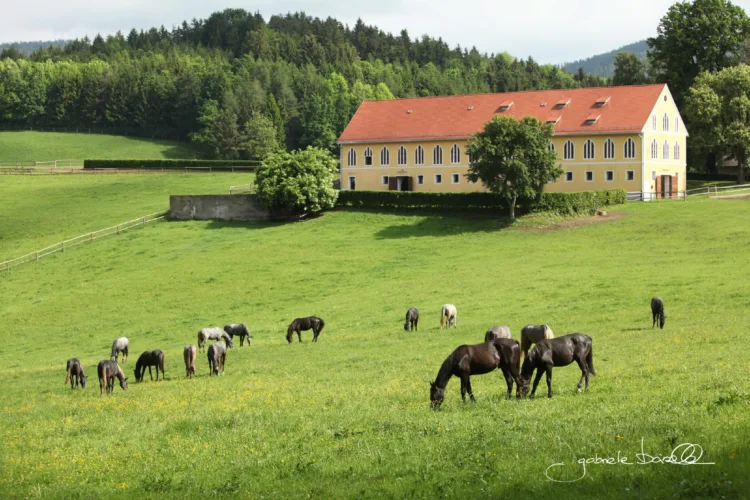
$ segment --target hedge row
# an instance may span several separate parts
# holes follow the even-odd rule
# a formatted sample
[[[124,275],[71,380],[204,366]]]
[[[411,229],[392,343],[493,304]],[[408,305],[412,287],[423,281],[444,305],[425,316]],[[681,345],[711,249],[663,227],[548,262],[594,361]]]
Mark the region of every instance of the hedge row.
[[[737,174],[723,174],[705,173],[687,172],[687,180],[710,181],[725,181],[723,180],[733,181],[737,180],[738,176]]]
[[[218,171],[245,170],[254,170],[259,166],[259,162],[255,160],[196,160],[178,159],[176,160],[84,160],[84,168],[95,169],[166,169],[207,168]]]
[[[503,197],[490,193],[435,193],[392,191],[347,191],[340,191],[336,205],[340,207],[371,208],[426,209],[484,209],[507,210],[507,203]],[[624,189],[569,193],[542,193],[538,201],[525,211],[543,211],[554,212],[562,215],[589,214],[601,207],[625,203],[627,195]]]

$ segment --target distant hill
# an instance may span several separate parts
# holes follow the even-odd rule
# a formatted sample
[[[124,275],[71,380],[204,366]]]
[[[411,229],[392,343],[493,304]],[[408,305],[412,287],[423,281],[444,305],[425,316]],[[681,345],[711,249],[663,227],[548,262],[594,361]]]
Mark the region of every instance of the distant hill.
[[[567,71],[574,74],[579,68],[583,68],[585,73],[608,78],[614,77],[614,62],[616,54],[620,52],[628,52],[635,53],[638,58],[645,59],[648,48],[645,40],[641,40],[612,51],[594,56],[589,58],[568,63],[564,63],[562,67]]]
[[[35,50],[42,46],[46,48],[51,45],[55,46],[64,47],[68,40],[59,39],[58,40],[44,41],[11,42],[7,43],[0,43],[0,53],[4,49],[14,47],[26,56],[30,55]]]

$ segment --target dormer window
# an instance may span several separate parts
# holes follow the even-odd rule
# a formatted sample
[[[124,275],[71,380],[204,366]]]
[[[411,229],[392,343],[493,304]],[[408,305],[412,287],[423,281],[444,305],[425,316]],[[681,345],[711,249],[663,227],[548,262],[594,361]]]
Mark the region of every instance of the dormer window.
[[[412,114],[412,109],[408,109],[407,112],[407,114]]]
[[[556,109],[562,109],[568,106],[571,101],[571,99],[567,99],[563,98],[556,103],[555,106]]]
[[[501,103],[499,109],[500,112],[506,111],[512,107],[514,103],[514,101],[505,101]]]
[[[468,106],[467,111],[469,111],[473,110],[473,106]]]
[[[552,117],[548,117],[546,121],[547,124],[556,125],[559,121],[562,118],[559,116],[550,116]]]
[[[596,114],[591,114],[586,118],[585,123],[588,125],[592,125],[596,123],[600,117],[600,115]]]
[[[595,102],[595,106],[598,107],[602,107],[606,105],[609,102],[610,98],[609,96],[603,96],[598,98]]]

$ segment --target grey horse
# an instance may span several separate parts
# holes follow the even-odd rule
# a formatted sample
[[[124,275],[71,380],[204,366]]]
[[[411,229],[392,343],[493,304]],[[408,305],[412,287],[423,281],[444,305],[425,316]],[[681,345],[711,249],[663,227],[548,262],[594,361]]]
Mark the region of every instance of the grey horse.
[[[551,328],[546,325],[526,325],[521,332],[521,348],[523,357],[527,356],[532,344],[535,344],[544,339],[550,339],[554,338],[554,334]]]
[[[224,369],[227,350],[223,342],[217,341],[209,346],[207,355],[209,364],[210,371],[209,375],[220,375],[220,369],[222,374],[224,373]]]
[[[507,326],[494,326],[487,330],[485,337],[485,342],[493,340],[502,338],[507,339],[511,339],[512,337],[510,328]]]
[[[129,341],[127,337],[122,337],[115,339],[112,345],[111,354],[110,360],[117,362],[118,355],[122,352],[122,361],[126,362],[128,357]]]
[[[219,327],[214,327],[212,328],[203,328],[198,333],[198,345],[199,351],[205,352],[206,340],[224,340],[226,344],[229,348],[233,348],[233,343],[229,334]]]
[[[224,331],[233,339],[235,335],[240,337],[240,346],[243,346],[245,338],[247,338],[248,345],[252,347],[252,334],[244,323],[238,324],[229,324],[224,327]]]

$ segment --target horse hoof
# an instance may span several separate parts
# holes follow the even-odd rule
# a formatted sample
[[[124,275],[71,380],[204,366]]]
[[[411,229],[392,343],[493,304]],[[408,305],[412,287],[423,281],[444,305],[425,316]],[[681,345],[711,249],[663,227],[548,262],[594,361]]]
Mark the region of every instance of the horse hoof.
[[[578,388],[577,391],[578,393],[582,393],[582,389],[580,388]]]

